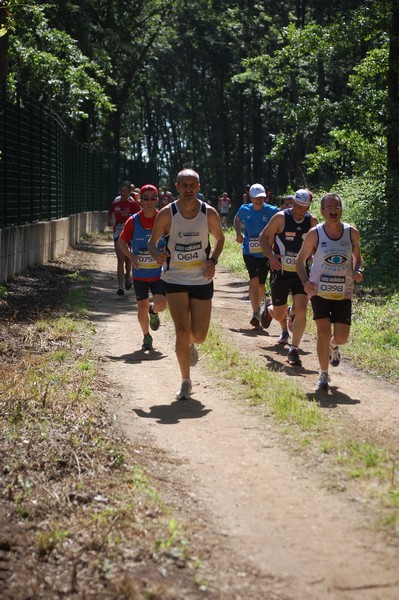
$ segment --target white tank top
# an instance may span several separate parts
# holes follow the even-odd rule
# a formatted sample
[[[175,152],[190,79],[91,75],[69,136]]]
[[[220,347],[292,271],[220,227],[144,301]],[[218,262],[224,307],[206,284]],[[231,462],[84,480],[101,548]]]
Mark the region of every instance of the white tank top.
[[[317,224],[316,231],[318,235],[318,244],[315,252],[313,256],[313,262],[310,274],[310,281],[318,285],[318,290],[317,295],[330,300],[336,300],[351,299],[353,292],[353,273],[352,256],[353,246],[351,238],[351,226],[346,223],[342,223],[343,228],[341,237],[336,240],[330,238],[325,231],[324,224]],[[311,296],[316,294],[312,292]]]
[[[178,210],[176,202],[169,204],[171,213],[171,226],[169,234],[166,238],[167,243],[166,247],[170,254],[170,257],[164,265],[161,278],[166,282],[174,284],[191,285],[203,285],[208,284],[211,282],[203,276],[206,268],[206,261],[210,253],[209,232],[207,213],[207,204],[202,202],[198,213],[194,219],[187,219],[182,216]]]

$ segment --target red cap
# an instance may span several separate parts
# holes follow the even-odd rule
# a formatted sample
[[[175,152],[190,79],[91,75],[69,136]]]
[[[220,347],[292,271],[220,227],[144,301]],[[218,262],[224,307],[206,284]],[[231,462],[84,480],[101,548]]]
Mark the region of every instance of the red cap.
[[[150,190],[154,192],[158,197],[158,190],[154,185],[150,184],[144,184],[140,189],[140,195],[142,195],[146,190]]]

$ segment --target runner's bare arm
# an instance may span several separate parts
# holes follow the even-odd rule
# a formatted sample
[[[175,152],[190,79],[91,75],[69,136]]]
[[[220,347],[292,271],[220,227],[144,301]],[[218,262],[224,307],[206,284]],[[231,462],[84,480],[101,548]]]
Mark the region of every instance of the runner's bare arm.
[[[217,212],[214,208],[208,207],[207,211],[208,225],[209,232],[214,239],[215,243],[212,248],[212,252],[210,258],[206,262],[205,277],[208,279],[212,279],[215,274],[215,260],[217,261],[223,249],[225,238],[222,228],[219,214]]]
[[[351,236],[353,248],[352,251],[353,277],[353,280],[359,283],[363,280],[363,273],[361,269],[363,263],[361,254],[360,243],[360,238],[358,230],[352,226],[351,229]]]
[[[169,255],[167,252],[162,252],[157,249],[157,245],[162,236],[169,234],[171,223],[171,215],[169,206],[165,206],[157,215],[152,232],[147,245],[150,253],[154,259],[158,264],[163,265],[167,259]]]
[[[317,286],[309,280],[306,269],[306,262],[313,254],[316,248],[318,238],[317,233],[315,228],[311,228],[307,234],[296,259],[296,271],[304,286],[305,291],[309,293],[312,291],[317,291]]]
[[[273,252],[273,247],[276,235],[282,231],[284,227],[285,219],[283,212],[277,212],[271,219],[259,235],[259,240],[263,253],[269,260],[272,271],[277,271],[281,269],[280,255]]]
[[[133,255],[131,251],[130,247],[120,236],[117,241],[117,243],[118,247],[121,251],[127,258],[131,260],[133,259]]]
[[[244,237],[242,233],[242,223],[240,219],[239,219],[237,215],[235,215],[234,219],[233,224],[236,234],[236,242],[241,244],[243,243]]]

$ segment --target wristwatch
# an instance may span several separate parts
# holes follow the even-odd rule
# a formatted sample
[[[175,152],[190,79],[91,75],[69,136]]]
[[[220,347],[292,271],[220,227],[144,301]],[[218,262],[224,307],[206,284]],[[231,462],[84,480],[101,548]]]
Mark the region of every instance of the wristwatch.
[[[213,262],[215,266],[218,264],[218,259],[217,259],[214,257],[210,257],[209,260]]]

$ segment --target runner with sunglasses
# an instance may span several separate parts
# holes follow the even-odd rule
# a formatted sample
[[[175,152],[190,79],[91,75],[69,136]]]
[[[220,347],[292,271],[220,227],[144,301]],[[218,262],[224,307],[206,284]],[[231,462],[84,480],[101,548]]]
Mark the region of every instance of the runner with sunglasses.
[[[127,220],[121,233],[118,242],[119,248],[124,255],[132,260],[133,268],[133,283],[136,295],[138,311],[137,316],[143,335],[142,350],[147,351],[153,350],[153,339],[148,329],[155,331],[160,327],[160,321],[158,313],[163,311],[166,307],[166,299],[163,282],[160,278],[161,274],[161,268],[152,257],[148,250],[147,243],[151,235],[157,213],[158,190],[153,184],[146,184],[140,188],[140,199],[142,210]],[[162,250],[165,244],[161,238],[157,249]],[[152,301],[150,302],[150,291],[152,295]]]

